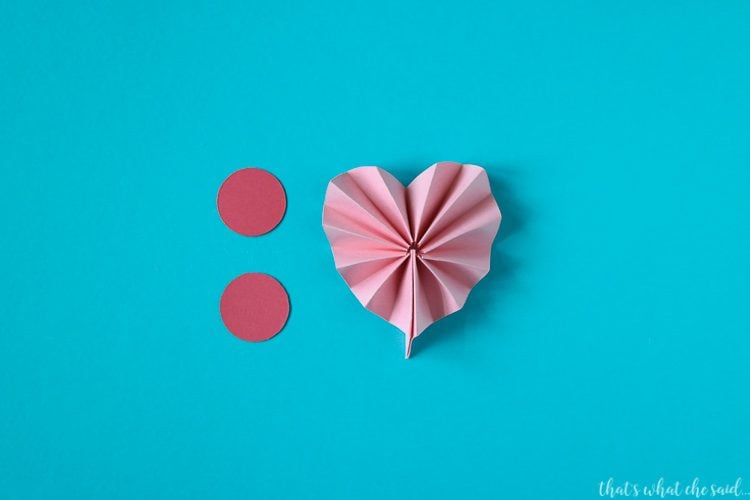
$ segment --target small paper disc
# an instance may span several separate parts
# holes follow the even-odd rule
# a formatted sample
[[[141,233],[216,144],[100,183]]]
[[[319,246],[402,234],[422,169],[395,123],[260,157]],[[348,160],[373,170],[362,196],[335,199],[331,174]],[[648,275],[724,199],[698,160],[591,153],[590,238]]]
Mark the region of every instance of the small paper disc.
[[[259,168],[244,168],[233,173],[224,181],[219,190],[217,198],[217,206],[221,218],[228,227],[237,233],[247,236],[257,236],[267,233],[277,226],[283,218],[286,208],[286,197],[284,189],[280,182],[274,175],[267,171]]]
[[[274,277],[261,273],[247,273],[236,278],[228,284],[220,300],[220,314],[225,325],[230,332],[237,337],[246,341],[257,342],[268,340],[279,332],[284,326],[288,318],[290,308],[288,295],[282,285]]]

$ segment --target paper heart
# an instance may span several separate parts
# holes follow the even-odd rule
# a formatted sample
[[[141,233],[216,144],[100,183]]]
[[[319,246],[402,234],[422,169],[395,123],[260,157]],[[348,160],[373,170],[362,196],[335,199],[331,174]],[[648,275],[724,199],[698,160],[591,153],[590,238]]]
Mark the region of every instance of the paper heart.
[[[501,213],[491,191],[487,174],[481,166],[441,161],[426,169],[406,188],[387,171],[375,166],[358,167],[336,177],[328,184],[323,211],[323,227],[331,246],[336,268],[363,306],[400,329],[406,336],[405,357],[409,357],[413,340],[434,322],[462,308],[471,290],[489,272],[491,247],[501,222]]]

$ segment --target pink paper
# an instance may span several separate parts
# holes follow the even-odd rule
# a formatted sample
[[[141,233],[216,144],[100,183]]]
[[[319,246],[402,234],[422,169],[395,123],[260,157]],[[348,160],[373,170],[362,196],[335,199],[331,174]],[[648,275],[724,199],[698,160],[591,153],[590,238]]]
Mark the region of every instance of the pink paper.
[[[323,227],[331,245],[336,267],[362,305],[400,329],[406,336],[406,358],[410,355],[412,341],[434,322],[462,308],[471,290],[489,272],[491,247],[500,225],[501,213],[491,191],[486,171],[479,166],[440,161],[423,172],[406,188],[387,171],[375,166],[359,167],[342,174],[330,181],[326,194],[323,215]]]

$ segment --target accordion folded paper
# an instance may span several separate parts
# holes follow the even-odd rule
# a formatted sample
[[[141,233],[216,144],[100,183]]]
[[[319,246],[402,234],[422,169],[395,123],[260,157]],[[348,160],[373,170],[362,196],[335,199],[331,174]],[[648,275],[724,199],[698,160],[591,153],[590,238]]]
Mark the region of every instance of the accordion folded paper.
[[[471,290],[489,271],[491,247],[501,222],[501,212],[492,194],[486,171],[479,166],[440,161],[423,172],[406,188],[387,171],[375,166],[358,167],[336,177],[328,184],[323,213],[323,227],[331,245],[336,267],[362,305],[400,329],[406,336],[406,358],[410,355],[412,341],[432,323],[462,308]]]

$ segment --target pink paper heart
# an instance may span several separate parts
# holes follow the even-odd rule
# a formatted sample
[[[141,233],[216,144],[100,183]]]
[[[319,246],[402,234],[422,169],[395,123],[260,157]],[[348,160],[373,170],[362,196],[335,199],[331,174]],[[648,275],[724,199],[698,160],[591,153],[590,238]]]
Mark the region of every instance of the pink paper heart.
[[[375,166],[358,167],[336,177],[328,184],[323,211],[323,227],[331,246],[336,267],[362,305],[401,330],[406,336],[406,358],[410,355],[412,341],[434,322],[462,308],[471,290],[489,272],[491,247],[501,222],[501,213],[491,191],[487,174],[481,166],[441,161],[426,169],[406,188],[387,171]]]

